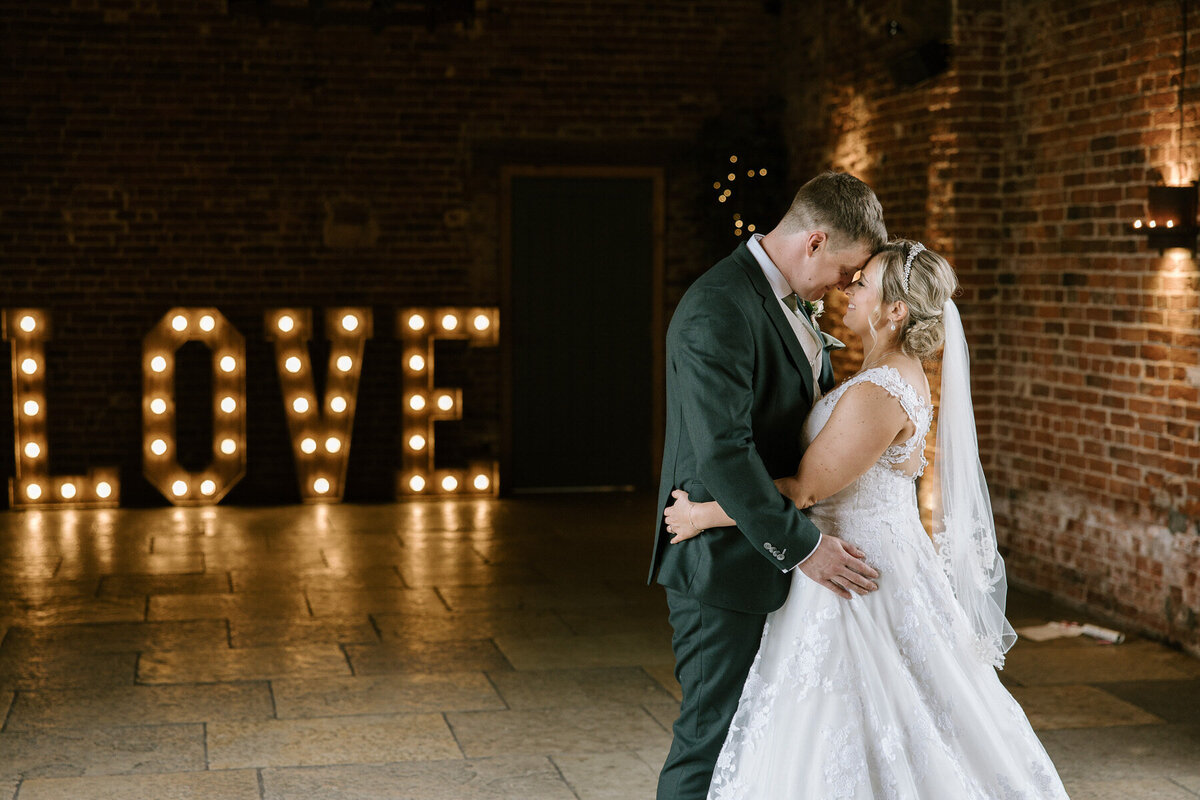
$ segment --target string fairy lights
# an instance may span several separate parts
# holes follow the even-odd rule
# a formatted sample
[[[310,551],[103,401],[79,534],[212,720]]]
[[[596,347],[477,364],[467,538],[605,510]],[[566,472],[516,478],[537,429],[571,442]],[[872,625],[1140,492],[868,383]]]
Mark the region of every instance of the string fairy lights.
[[[729,156],[729,171],[722,180],[714,181],[712,185],[717,202],[731,207],[743,205],[739,201],[744,193],[740,186],[734,186],[743,167],[739,166],[739,156],[735,154]],[[732,215],[733,231],[734,236],[741,237],[745,233],[755,233],[757,224],[745,222],[742,213],[734,211]],[[768,174],[768,169],[764,167],[746,169],[743,178],[743,182],[759,178],[765,178]],[[735,187],[739,193],[735,195]]]

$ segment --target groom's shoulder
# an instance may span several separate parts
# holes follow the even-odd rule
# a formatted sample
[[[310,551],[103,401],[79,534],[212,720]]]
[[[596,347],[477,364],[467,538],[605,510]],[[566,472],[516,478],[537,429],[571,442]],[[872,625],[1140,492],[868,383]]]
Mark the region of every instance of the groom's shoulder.
[[[746,326],[754,314],[755,307],[760,307],[761,301],[746,270],[746,266],[735,253],[718,262],[694,281],[684,294],[672,316],[667,335],[686,329],[732,331]]]
[[[692,284],[685,295],[707,295],[712,293],[727,294],[735,296],[742,295],[753,288],[747,272],[748,266],[754,265],[753,258],[745,247],[741,246],[728,256],[720,260],[697,278]]]

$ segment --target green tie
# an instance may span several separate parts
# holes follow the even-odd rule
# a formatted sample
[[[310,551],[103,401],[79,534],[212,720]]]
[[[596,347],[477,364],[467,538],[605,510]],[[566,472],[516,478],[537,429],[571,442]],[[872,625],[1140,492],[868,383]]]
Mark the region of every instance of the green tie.
[[[800,299],[797,293],[794,292],[781,299],[789,309],[805,323],[805,327],[813,334],[817,333],[816,325],[810,316],[810,302]],[[819,334],[817,337],[820,340]]]
[[[808,320],[808,303],[800,299],[797,293],[793,292],[783,298],[783,301],[793,313],[802,317]],[[804,312],[799,311],[802,303],[804,307]]]

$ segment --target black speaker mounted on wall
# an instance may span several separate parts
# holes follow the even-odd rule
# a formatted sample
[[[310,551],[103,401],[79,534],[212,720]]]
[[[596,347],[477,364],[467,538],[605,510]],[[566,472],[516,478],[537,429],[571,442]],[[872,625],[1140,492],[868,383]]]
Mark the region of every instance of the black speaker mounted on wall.
[[[893,79],[898,86],[907,88],[918,84],[945,71],[949,65],[949,46],[942,41],[930,40],[914,48],[900,51],[886,60],[887,67]]]

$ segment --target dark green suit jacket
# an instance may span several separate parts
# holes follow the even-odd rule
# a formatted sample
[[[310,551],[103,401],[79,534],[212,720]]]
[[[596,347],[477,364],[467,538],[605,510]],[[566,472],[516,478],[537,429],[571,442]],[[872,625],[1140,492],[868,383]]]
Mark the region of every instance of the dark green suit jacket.
[[[765,613],[782,606],[790,583],[787,573],[816,547],[820,536],[815,526],[775,489],[773,479],[794,474],[803,453],[801,432],[811,406],[813,376],[805,354],[759,264],[744,244],[701,276],[685,293],[669,325],[666,352],[667,417],[655,539],[650,578],[708,604],[745,612]],[[713,529],[683,543],[671,545],[662,515],[677,487],[687,491],[694,502],[716,499],[739,526]],[[833,374],[827,351],[841,343],[823,335],[826,345],[819,379],[824,392],[833,386]]]

